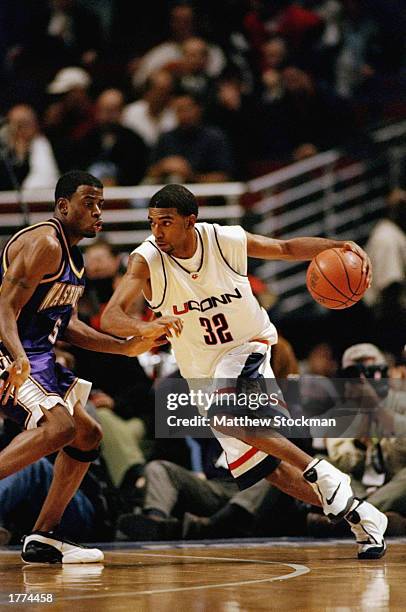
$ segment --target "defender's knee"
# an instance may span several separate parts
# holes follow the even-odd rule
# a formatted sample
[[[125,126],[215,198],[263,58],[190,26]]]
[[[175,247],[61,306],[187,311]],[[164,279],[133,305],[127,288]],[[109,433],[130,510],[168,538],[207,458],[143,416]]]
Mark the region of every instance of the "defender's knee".
[[[81,450],[85,451],[95,449],[99,446],[103,436],[102,427],[95,421],[90,422],[92,423],[87,423],[86,426],[79,429],[77,431],[75,439],[73,441],[72,445]]]

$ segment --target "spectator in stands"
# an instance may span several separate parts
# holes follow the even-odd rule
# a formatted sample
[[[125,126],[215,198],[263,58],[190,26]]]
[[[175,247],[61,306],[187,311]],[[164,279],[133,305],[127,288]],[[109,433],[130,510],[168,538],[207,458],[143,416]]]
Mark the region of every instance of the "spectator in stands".
[[[369,13],[360,0],[342,0],[344,10],[340,25],[340,34],[341,42],[335,66],[336,78],[336,90],[339,95],[348,98],[354,95],[363,82],[372,77],[375,71],[374,66],[381,52],[379,42],[379,30],[376,21],[370,18]]]
[[[204,103],[207,103],[213,91],[214,85],[214,78],[209,75],[209,46],[204,39],[197,37],[192,37],[187,39],[181,45],[182,55],[179,61],[173,65],[172,70],[177,77],[179,86],[182,92],[199,96]]]
[[[249,39],[261,62],[261,49],[270,34],[282,36],[287,42],[295,62],[305,68],[312,64],[315,47],[323,30],[323,21],[319,15],[311,9],[296,2],[284,0],[273,0],[273,2],[267,2],[261,1],[252,3],[252,8],[246,15],[244,21],[245,30]]]
[[[6,545],[13,538],[15,542],[17,538],[30,531],[34,525],[36,516],[44,501],[53,477],[53,466],[46,458],[41,458],[36,462],[9,476],[0,481],[0,545]],[[101,533],[96,533],[95,526],[95,509],[92,503],[80,489],[68,505],[61,521],[61,526],[67,538],[74,539],[79,538],[83,541],[92,541],[101,537]]]
[[[341,36],[340,31],[341,15],[343,8],[341,0],[312,0],[312,9],[324,21],[324,27],[317,46],[317,62],[314,63],[315,72],[319,79],[327,82],[334,87],[335,83],[335,64],[340,43]]]
[[[302,365],[302,373],[318,376],[332,377],[336,374],[338,365],[334,357],[332,346],[325,341],[314,346],[309,352],[305,362]]]
[[[397,437],[369,437],[368,432],[365,437],[351,438],[327,438],[326,443],[329,459],[340,469],[352,476],[352,484],[355,494],[362,499],[367,499],[389,517],[388,535],[406,535],[406,440],[404,436],[406,415],[406,393],[402,387],[393,389],[385,381],[387,362],[382,352],[373,344],[363,343],[349,347],[344,353],[342,359],[343,375],[347,378],[345,394],[349,401],[362,402],[363,409],[369,413],[361,416],[376,421],[377,430],[372,427],[371,431],[396,431],[399,425],[402,430]],[[324,517],[311,514],[307,519],[313,535],[335,535],[334,529],[325,523]],[[388,415],[391,419],[392,426],[388,427]]]
[[[121,278],[120,269],[121,259],[119,254],[107,240],[101,238],[96,240],[85,249],[86,275],[86,285],[84,294],[79,303],[79,311],[83,320],[96,329],[100,329],[99,321],[103,307],[108,301]]]
[[[60,65],[69,65],[73,63],[80,63],[86,66],[94,63],[103,46],[103,34],[100,22],[97,14],[76,0],[50,0],[48,10],[44,15],[48,40],[48,51],[58,56]]]
[[[99,19],[95,12],[88,8],[90,3],[85,3],[78,0],[3,0],[0,4],[0,50],[4,51],[4,64],[6,83],[1,84],[0,97],[4,96],[7,106],[23,102],[32,104],[37,110],[44,107],[44,89],[56,72],[66,65],[91,65],[99,55],[104,42]],[[0,53],[0,73],[3,55]]]
[[[141,445],[146,433],[146,425],[141,418],[135,417],[125,420],[115,412],[116,402],[111,396],[99,390],[94,390],[91,395],[91,402],[97,407],[97,418],[102,428],[104,437],[101,447],[101,452],[114,487],[133,490],[135,481],[141,474],[145,460]]]
[[[239,180],[247,178],[249,171],[249,162],[255,155],[258,139],[258,123],[251,99],[243,93],[243,84],[237,75],[230,73],[223,76],[219,79],[215,92],[207,113],[208,119],[211,123],[224,131],[232,147],[235,164],[235,177]]]
[[[269,23],[270,29],[284,38],[288,44],[294,63],[305,69],[311,70],[313,65],[314,57],[317,54],[319,42],[324,29],[324,22],[320,15],[315,12],[312,7],[301,6],[302,3],[282,0],[278,0],[275,4],[275,11]]]
[[[182,518],[185,511],[194,512],[205,515],[211,515],[225,505],[238,491],[237,485],[232,481],[227,473],[225,464],[219,462],[219,458],[224,454],[217,440],[213,439],[200,440],[202,447],[202,452],[190,471],[181,466],[171,462],[158,460],[147,463],[144,469],[143,476],[145,480],[145,494],[142,514],[136,514],[132,513],[121,516],[118,521],[118,529],[130,539],[146,540],[174,539],[182,536]],[[198,443],[193,440],[192,445]]]
[[[147,148],[140,136],[129,129],[121,125],[122,112],[124,107],[124,97],[120,90],[114,89],[107,89],[98,96],[95,106],[95,128],[86,135],[77,145],[76,154],[77,164],[86,169],[101,180],[106,185],[114,185],[125,186],[138,184],[144,175],[147,165]]]
[[[64,172],[78,166],[75,158],[77,143],[88,135],[95,125],[93,104],[88,94],[88,89],[91,83],[91,79],[88,73],[81,68],[72,66],[60,70],[47,88],[47,92],[57,98],[48,106],[43,117],[44,130],[52,145],[60,170]]]
[[[347,143],[350,137],[354,138],[354,123],[346,103],[331,92],[317,87],[313,79],[309,74],[298,68],[291,66],[282,70],[281,77],[278,72],[272,71],[272,77],[271,84],[267,83],[269,70],[265,72],[267,91],[267,95],[264,99],[262,118],[263,148],[263,154],[267,159],[290,158],[301,158],[300,146],[306,145],[304,157],[319,151],[334,146],[339,146]]]
[[[176,62],[182,58],[182,50],[181,46],[187,39],[196,35],[195,13],[192,5],[186,2],[176,2],[170,11],[169,26],[171,32],[171,36],[169,40],[151,49],[142,59],[133,77],[133,83],[136,88],[142,86],[148,77],[156,70],[164,67],[172,62]],[[223,53],[220,48],[214,45],[210,45],[208,52],[208,64],[207,68],[209,76],[214,77],[218,76],[225,67],[225,58]]]
[[[40,131],[36,114],[31,106],[20,104],[15,106],[8,112],[6,125],[0,130],[0,190],[27,189],[53,187],[58,176],[59,172],[49,141]]]
[[[176,127],[176,117],[174,112],[170,105],[174,86],[173,77],[168,71],[158,70],[150,75],[145,84],[145,91],[142,98],[126,106],[123,111],[122,120],[123,125],[132,130],[142,137],[148,147],[153,147],[162,133],[172,130]]]
[[[372,286],[365,295],[365,302],[372,307],[375,318],[376,328],[381,346],[399,357],[404,347],[406,335],[406,317],[405,310],[406,288],[406,191],[396,187],[388,195],[386,205],[386,216],[377,223],[372,231],[366,247],[371,260],[374,272],[374,281]]]
[[[288,57],[288,50],[286,42],[282,36],[275,35],[263,44],[261,49],[262,55],[262,63],[261,68],[263,73],[266,69],[279,70],[285,67]]]
[[[178,96],[174,102],[174,106],[178,122],[178,128],[162,135],[152,154],[152,163],[147,174],[148,179],[157,182],[164,181],[181,182],[220,182],[229,180],[233,174],[233,166],[231,150],[224,134],[221,130],[205,125],[202,121],[202,104],[197,97],[188,94]]]

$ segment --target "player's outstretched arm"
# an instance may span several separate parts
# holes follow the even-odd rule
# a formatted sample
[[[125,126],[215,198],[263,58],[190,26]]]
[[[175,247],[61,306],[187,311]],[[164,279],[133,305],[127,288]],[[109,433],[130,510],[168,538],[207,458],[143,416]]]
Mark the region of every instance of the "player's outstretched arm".
[[[3,398],[3,403],[7,402],[12,391],[14,395],[14,403],[17,403],[18,390],[28,377],[30,373],[30,365],[18,334],[17,322],[18,314],[29,300],[43,277],[57,271],[62,254],[60,244],[54,236],[50,235],[49,231],[42,228],[29,233],[31,238],[21,241],[20,249],[11,262],[2,281],[0,296],[0,338],[14,360],[7,370],[7,379],[0,380],[0,394]]]
[[[103,331],[122,337],[135,336],[140,336],[145,339],[154,340],[163,336],[170,337],[179,336],[182,330],[182,322],[179,317],[167,316],[159,318],[149,323],[141,321],[130,314],[133,303],[140,295],[148,291],[149,275],[149,269],[145,259],[136,253],[130,257],[127,271],[107,305],[101,317],[101,327]]]
[[[371,263],[367,254],[361,247],[354,242],[350,241],[342,241],[316,237],[302,237],[285,240],[280,240],[267,237],[246,232],[247,236],[247,253],[248,257],[264,259],[303,260],[310,260],[324,250],[331,248],[340,248],[353,251],[361,257],[363,264],[363,273],[368,274],[368,284],[370,284],[371,278]]]
[[[64,339],[73,345],[88,350],[109,353],[125,355],[133,357],[150,350],[155,347],[166,343],[166,340],[159,341],[157,340],[143,339],[139,336],[127,340],[113,337],[107,334],[98,331],[94,329],[78,319],[76,311],[72,316],[64,335]]]

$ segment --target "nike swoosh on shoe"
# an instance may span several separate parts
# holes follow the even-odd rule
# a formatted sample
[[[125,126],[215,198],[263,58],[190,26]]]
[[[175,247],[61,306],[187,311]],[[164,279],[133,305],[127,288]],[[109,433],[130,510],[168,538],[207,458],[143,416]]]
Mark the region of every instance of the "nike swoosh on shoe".
[[[326,498],[326,501],[327,505],[331,505],[333,503],[337,493],[341,485],[341,483],[339,483],[336,489],[333,494],[330,498]]]

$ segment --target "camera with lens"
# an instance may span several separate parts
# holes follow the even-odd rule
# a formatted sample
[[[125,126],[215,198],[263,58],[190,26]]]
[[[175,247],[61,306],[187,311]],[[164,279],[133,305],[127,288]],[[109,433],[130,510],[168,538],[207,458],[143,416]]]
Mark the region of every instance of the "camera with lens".
[[[370,365],[366,365],[359,363],[361,364],[354,364],[340,370],[340,377],[346,379],[359,379],[363,376],[369,380],[377,394],[382,399],[386,397],[389,391],[388,368],[386,364]]]

